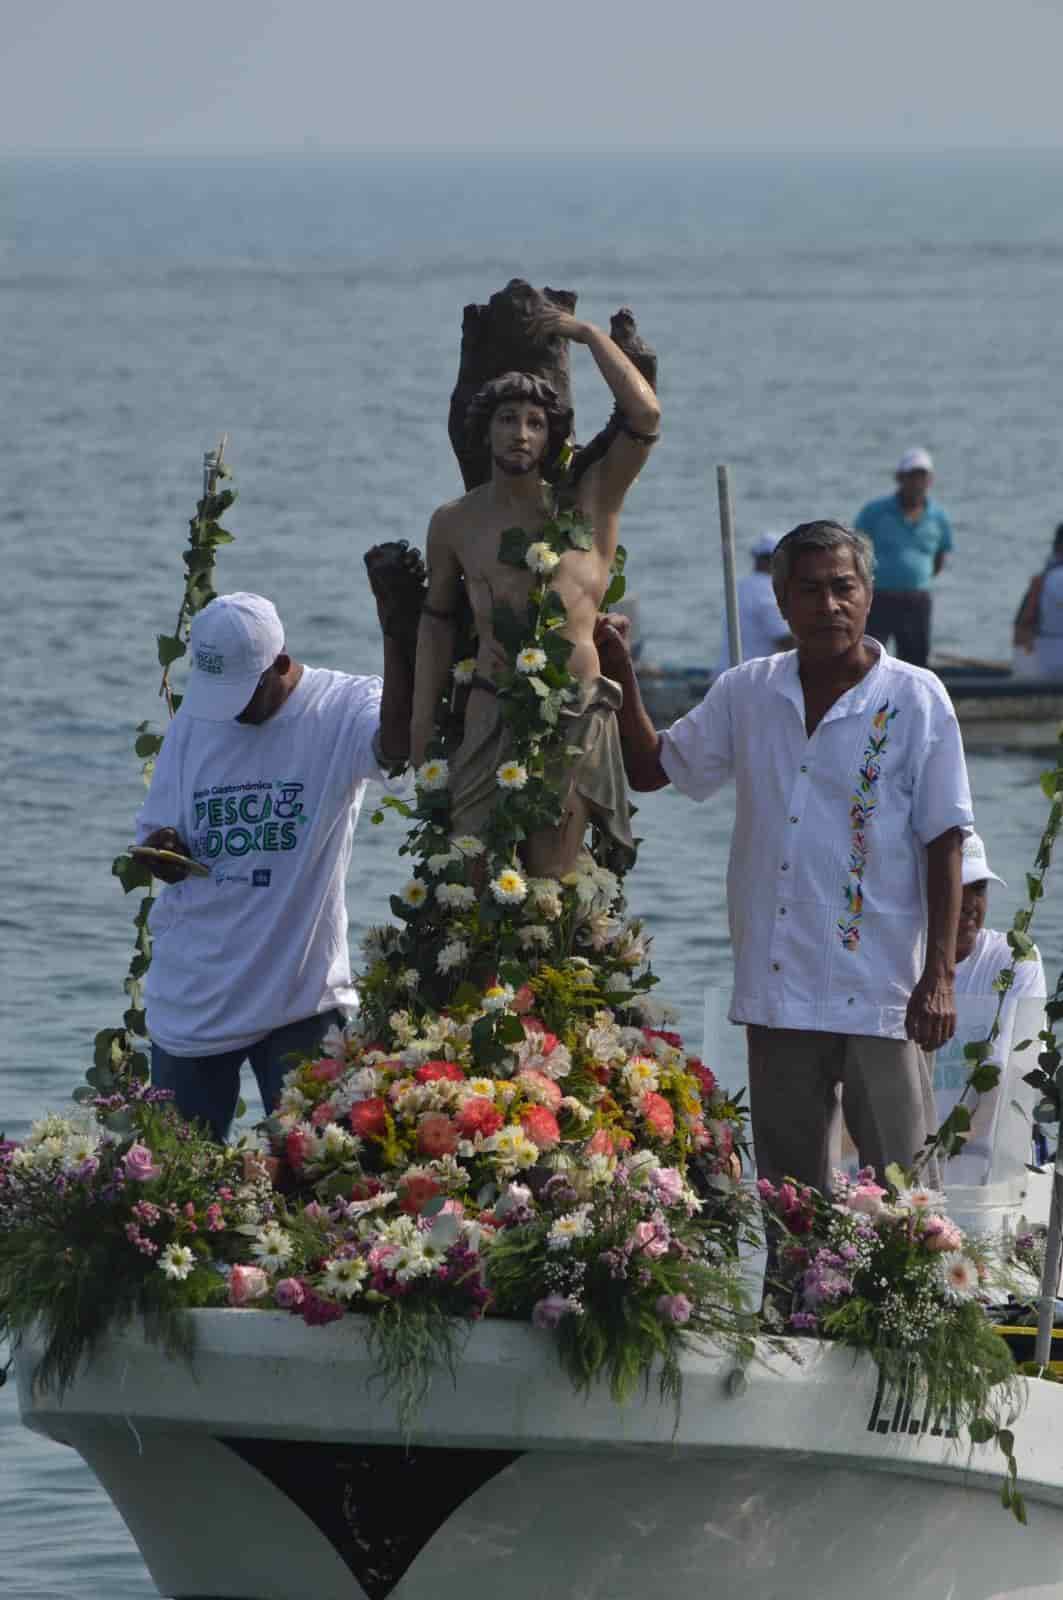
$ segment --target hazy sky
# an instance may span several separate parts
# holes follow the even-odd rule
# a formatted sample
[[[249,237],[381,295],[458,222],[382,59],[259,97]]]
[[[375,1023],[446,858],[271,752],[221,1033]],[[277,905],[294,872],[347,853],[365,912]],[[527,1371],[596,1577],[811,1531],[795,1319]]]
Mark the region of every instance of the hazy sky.
[[[263,149],[486,146],[530,152],[545,147],[900,147],[1054,145],[1062,144],[1063,0],[666,0],[210,0],[1,0],[0,151],[254,151]]]

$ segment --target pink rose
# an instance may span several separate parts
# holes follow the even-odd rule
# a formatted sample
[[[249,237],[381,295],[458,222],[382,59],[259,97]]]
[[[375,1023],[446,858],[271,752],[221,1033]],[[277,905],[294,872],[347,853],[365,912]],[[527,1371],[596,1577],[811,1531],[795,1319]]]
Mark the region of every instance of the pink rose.
[[[961,1250],[964,1241],[962,1232],[951,1219],[935,1214],[930,1214],[924,1219],[923,1230],[923,1241],[928,1250],[938,1252]]]
[[[278,1281],[274,1288],[274,1301],[282,1309],[295,1310],[301,1306],[305,1298],[305,1291],[302,1283],[298,1278],[290,1277]]]
[[[420,1119],[417,1135],[417,1147],[420,1152],[432,1159],[450,1155],[456,1151],[460,1136],[458,1125],[447,1116],[441,1113],[428,1113]]]
[[[525,1087],[532,1097],[556,1111],[562,1099],[562,1092],[558,1084],[543,1073],[529,1068],[518,1073],[517,1082]]]
[[[229,1304],[233,1306],[242,1306],[263,1297],[269,1291],[269,1280],[265,1271],[257,1267],[237,1265],[232,1268],[229,1280]]]
[[[667,1231],[652,1221],[644,1221],[637,1224],[633,1232],[632,1239],[635,1248],[650,1258],[658,1258],[668,1251],[669,1240]]]
[[[888,1191],[879,1185],[870,1182],[859,1185],[848,1192],[847,1205],[851,1211],[864,1214],[872,1218],[877,1218],[884,1210],[884,1199]]]
[[[674,1295],[662,1295],[657,1299],[655,1307],[658,1316],[661,1320],[677,1325],[682,1325],[689,1321],[693,1310],[692,1301],[684,1294],[678,1293]]]
[[[486,1138],[499,1130],[503,1125],[504,1119],[491,1100],[486,1097],[470,1097],[457,1112],[456,1121],[461,1133],[465,1138],[472,1139],[478,1134]]]
[[[520,1122],[529,1139],[541,1149],[548,1149],[559,1143],[561,1136],[559,1125],[553,1113],[544,1106],[533,1106],[527,1108],[521,1113]]]
[[[123,1159],[123,1166],[126,1177],[137,1182],[147,1182],[159,1176],[161,1169],[154,1163],[153,1154],[147,1146],[135,1142],[126,1153]]]

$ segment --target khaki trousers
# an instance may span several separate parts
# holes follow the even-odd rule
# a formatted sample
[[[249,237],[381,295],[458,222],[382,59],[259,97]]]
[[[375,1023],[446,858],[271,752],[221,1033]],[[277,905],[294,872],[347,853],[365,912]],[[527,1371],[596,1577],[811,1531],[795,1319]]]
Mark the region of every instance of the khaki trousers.
[[[827,1192],[834,1168],[839,1165],[842,1114],[856,1146],[861,1166],[873,1166],[880,1181],[891,1161],[907,1167],[938,1122],[925,1054],[912,1041],[870,1036],[769,1028],[753,1025],[747,1027],[751,1119],[758,1175],[777,1185],[787,1176]],[[923,1174],[928,1184],[938,1182],[937,1166],[931,1162]]]

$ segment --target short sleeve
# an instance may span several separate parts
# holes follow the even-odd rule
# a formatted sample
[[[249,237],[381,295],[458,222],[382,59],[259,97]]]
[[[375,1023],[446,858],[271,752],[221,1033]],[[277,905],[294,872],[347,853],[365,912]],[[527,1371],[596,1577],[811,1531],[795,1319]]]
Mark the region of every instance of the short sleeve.
[[[668,778],[681,793],[695,800],[705,800],[720,789],[734,774],[734,747],[732,717],[732,689],[735,672],[726,672],[715,681],[702,701],[661,735],[660,762]]]
[[[347,689],[345,712],[345,738],[348,754],[350,778],[352,788],[365,781],[386,781],[386,773],[382,770],[378,755],[377,738],[380,726],[380,707],[382,691],[382,681],[377,675],[352,678]]]
[[[927,720],[916,732],[921,748],[917,749],[913,777],[912,810],[913,831],[924,847],[956,826],[968,832],[973,825],[973,812],[962,740],[955,714],[943,691],[930,693]]]

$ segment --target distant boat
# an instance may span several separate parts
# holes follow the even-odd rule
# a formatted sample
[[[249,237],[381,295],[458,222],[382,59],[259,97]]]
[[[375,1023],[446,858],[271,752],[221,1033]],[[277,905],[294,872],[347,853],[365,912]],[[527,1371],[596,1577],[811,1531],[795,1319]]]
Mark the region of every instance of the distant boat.
[[[968,749],[1043,749],[1055,746],[1063,715],[1063,681],[1018,676],[1007,663],[941,654],[931,663],[954,703]],[[638,667],[639,682],[646,707],[657,726],[666,726],[699,702],[709,688],[713,675],[710,669],[639,660]]]

